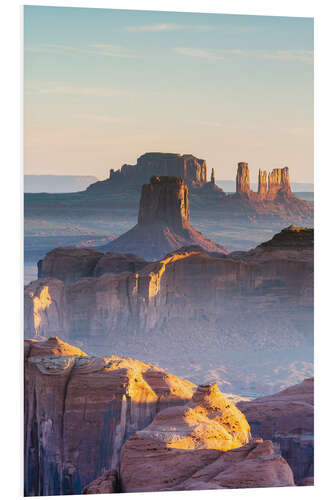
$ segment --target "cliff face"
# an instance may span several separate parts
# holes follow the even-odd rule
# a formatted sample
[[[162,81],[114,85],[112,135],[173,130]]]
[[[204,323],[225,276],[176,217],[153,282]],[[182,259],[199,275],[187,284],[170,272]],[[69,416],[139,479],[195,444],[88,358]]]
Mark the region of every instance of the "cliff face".
[[[243,162],[239,162],[241,163],[238,163],[238,167],[236,179],[236,193],[243,194],[249,194],[250,190],[250,178],[248,164]]]
[[[25,496],[74,494],[80,493],[83,487],[107,470],[118,468],[120,449],[126,439],[133,433],[149,424],[157,412],[167,407],[183,404],[191,398],[194,385],[189,382],[168,374],[154,366],[145,364],[135,360],[114,356],[108,357],[89,357],[80,350],[53,338],[44,342],[25,341]]]
[[[186,155],[167,153],[152,152],[146,153],[138,158],[136,165],[123,165],[121,169],[116,171],[111,168],[109,179],[91,184],[87,189],[88,192],[99,192],[117,190],[122,190],[130,188],[141,188],[142,185],[148,183],[151,176],[179,176],[183,178],[188,187],[199,187],[204,185],[207,181],[207,168],[205,160],[199,159],[190,154]]]
[[[155,177],[151,178],[150,184],[145,184],[142,189],[138,219],[138,225],[145,227],[153,225],[164,225],[175,231],[182,229],[189,224],[189,209],[188,188],[181,177]]]
[[[293,471],[296,483],[300,482],[306,478],[313,478],[314,448],[314,379],[312,378],[272,395],[259,398],[246,402],[241,402],[237,405],[246,416],[250,424],[253,435],[262,437],[273,441],[283,457],[287,460]]]
[[[236,180],[236,194],[227,195],[217,201],[218,207],[216,207],[220,212],[222,216],[230,218],[248,218],[259,221],[262,220],[270,220],[274,221],[281,220],[289,221],[300,224],[313,224],[313,206],[309,203],[296,197],[292,192],[290,186],[289,171],[288,167],[274,169],[269,173],[259,170],[258,179],[258,191],[255,192],[250,189],[250,179],[249,168],[247,163],[242,162],[238,164]]]
[[[199,386],[191,401],[185,405],[168,409],[157,414],[149,426],[131,436],[123,447],[121,454],[120,483],[123,492],[158,491],[168,490],[233,488],[294,485],[292,473],[288,465],[281,457],[274,455],[273,446],[270,442],[263,443],[259,440],[248,444],[250,437],[250,429],[245,418],[230,401],[223,397],[216,386]]]
[[[148,260],[155,260],[160,259],[169,253],[185,246],[197,245],[206,250],[224,254],[229,253],[226,249],[213,241],[206,238],[189,224],[189,207],[188,188],[181,177],[161,177],[153,176],[149,184],[143,185],[142,190],[138,220],[138,224],[126,233],[104,246],[101,250],[111,250],[117,252],[127,252],[134,253]]]
[[[111,342],[120,349],[128,349],[130,345],[143,346],[149,336],[151,348],[159,352],[168,352],[170,343],[177,341],[177,349],[188,352],[202,341],[207,340],[207,349],[214,345],[218,349],[220,340],[225,348],[247,348],[255,344],[266,348],[295,346],[306,339],[311,343],[313,327],[313,238],[302,237],[303,232],[312,231],[289,229],[279,236],[249,252],[235,252],[228,258],[204,252],[200,249],[185,249],[170,255],[160,261],[149,264],[136,273],[104,274],[98,278],[84,277],[65,285],[52,277],[33,282],[25,288],[25,320],[26,336],[43,335],[65,335],[66,339],[84,341],[93,346],[106,345]],[[293,241],[302,238],[303,243],[298,246]]]

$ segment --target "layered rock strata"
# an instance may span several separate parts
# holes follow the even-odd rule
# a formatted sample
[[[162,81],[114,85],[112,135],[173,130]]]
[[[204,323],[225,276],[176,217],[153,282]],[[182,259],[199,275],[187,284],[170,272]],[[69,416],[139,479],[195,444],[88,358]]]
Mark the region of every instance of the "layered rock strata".
[[[85,249],[59,247],[48,252],[43,259],[38,262],[38,278],[51,277],[57,278],[67,284],[84,277],[98,277],[104,274],[118,274],[124,272],[130,272],[135,273],[144,268],[149,263],[136,255],[128,253],[117,253],[111,251],[104,253],[89,248]]]
[[[283,457],[287,460],[293,471],[296,483],[302,482],[306,478],[313,476],[314,452],[314,378],[306,379],[301,383],[290,387],[282,391],[272,395],[259,398],[246,402],[236,404],[246,416],[251,427],[252,434],[273,441]],[[306,482],[312,482],[308,478]]]
[[[213,252],[218,252],[224,254],[228,253],[224,247],[205,237],[189,224],[189,209],[188,188],[181,177],[159,177],[155,176],[150,179],[150,184],[143,185],[142,189],[138,219],[137,225],[127,232],[100,249],[121,252],[127,252],[134,253],[148,260],[156,260],[181,247],[192,245],[200,245],[203,249]]]
[[[40,279],[29,284],[25,289],[25,337],[37,336],[62,335],[68,340],[86,342],[90,345],[108,345],[110,341],[120,349],[128,349],[135,341],[136,349],[149,339],[151,348],[166,352],[177,341],[177,348],[186,355],[191,347],[207,341],[207,349],[229,348],[246,348],[255,345],[267,348],[296,346],[303,340],[312,341],[313,329],[313,229],[289,228],[250,252],[233,252],[230,257],[206,252],[197,247],[180,250],[157,262],[148,264],[138,272],[106,273],[97,278],[83,277],[66,285],[53,277]]]
[[[287,463],[279,456],[274,453],[272,443],[259,441],[247,444],[251,438],[249,426],[245,418],[230,401],[223,397],[216,386],[199,386],[191,401],[184,406],[170,408],[157,414],[149,426],[131,436],[123,447],[121,454],[120,481],[122,491],[129,492],[198,489],[232,488],[294,485],[293,476]]]
[[[79,493],[89,483],[107,471],[118,468],[120,450],[125,440],[132,434],[150,423],[157,412],[171,406],[177,406],[191,399],[194,385],[186,380],[182,380],[154,366],[131,359],[114,356],[106,357],[87,356],[83,351],[54,338],[43,342],[25,341],[25,484],[25,496],[74,494]],[[109,474],[94,487],[104,489],[102,483],[115,484]]]

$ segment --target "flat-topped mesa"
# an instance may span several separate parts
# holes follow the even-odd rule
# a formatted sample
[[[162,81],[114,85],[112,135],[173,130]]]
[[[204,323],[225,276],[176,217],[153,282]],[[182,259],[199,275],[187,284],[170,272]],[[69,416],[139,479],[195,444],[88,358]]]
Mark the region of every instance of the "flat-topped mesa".
[[[172,229],[178,229],[187,226],[189,221],[189,211],[188,188],[184,181],[181,177],[161,176],[153,176],[150,181],[150,184],[146,184],[142,186],[142,191],[138,219],[138,226],[163,225]]]
[[[265,171],[261,171],[259,168],[258,181],[258,195],[263,198],[265,198],[267,194],[267,172]]]
[[[248,163],[243,162],[239,162],[238,167],[236,179],[236,192],[239,194],[249,194],[250,192],[250,177]]]
[[[269,173],[268,178],[268,191],[267,195],[270,200],[275,197],[280,190],[287,194],[291,193],[289,173],[289,168],[285,167],[283,168],[279,168],[273,169],[271,173]]]

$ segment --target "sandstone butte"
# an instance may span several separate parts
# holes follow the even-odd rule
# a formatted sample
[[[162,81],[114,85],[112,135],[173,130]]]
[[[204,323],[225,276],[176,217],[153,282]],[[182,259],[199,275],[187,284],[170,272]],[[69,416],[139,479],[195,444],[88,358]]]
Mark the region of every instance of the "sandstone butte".
[[[215,172],[212,168],[211,179],[207,182],[207,166],[206,161],[190,155],[151,152],[145,154],[138,158],[136,165],[123,165],[120,170],[111,169],[109,178],[103,181],[99,181],[87,187],[87,192],[92,194],[103,193],[123,192],[129,189],[139,190],[143,184],[147,184],[152,176],[175,176],[182,177],[189,189],[193,200],[201,200],[199,205],[203,211],[213,210],[223,217],[256,220],[264,219],[297,221],[297,223],[305,222],[309,224],[313,224],[313,206],[309,203],[296,197],[290,189],[289,167],[275,168],[270,172],[258,170],[258,188],[256,193],[250,189],[250,175],[248,163],[239,161],[236,176],[236,194],[227,194],[215,184]]]
[[[182,247],[197,245],[208,251],[224,254],[229,253],[224,247],[205,237],[189,223],[189,201],[188,188],[184,181],[181,177],[173,177],[153,176],[148,184],[142,185],[140,204],[137,225],[124,234],[101,248],[104,252],[108,250],[123,253],[134,253],[147,260],[157,260],[169,253]]]
[[[118,263],[118,258],[110,259],[105,273],[98,277],[94,277],[94,270],[76,280],[74,271],[70,282],[70,268],[66,263],[66,252],[69,256],[77,250],[56,249],[46,255],[39,267],[49,274],[25,286],[25,338],[59,336],[67,340],[92,345],[106,346],[111,342],[121,350],[135,345],[140,357],[144,356],[138,349],[149,337],[152,348],[167,351],[176,337],[179,348],[189,350],[192,342],[206,342],[219,348],[216,338],[222,338],[224,347],[245,347],[257,343],[266,347],[286,347],[305,340],[312,341],[313,319],[313,230],[291,226],[263,244],[248,252],[234,252],[226,256],[204,251],[197,247],[181,249],[156,262],[148,263],[136,272],[113,272],[112,262]],[[61,280],[63,267],[69,269],[67,283]],[[131,256],[131,265],[135,265],[135,258]],[[192,337],[195,328],[196,338]]]
[[[297,484],[313,484],[314,440],[314,378],[309,378],[298,384],[272,395],[259,398],[246,402],[240,402],[236,405],[245,415],[251,427],[252,434],[273,441],[280,451],[281,455],[287,460],[292,469]]]
[[[178,406],[190,400],[195,386],[154,366],[131,359],[114,356],[106,357],[87,356],[82,350],[63,342],[56,337],[45,341],[25,340],[25,400],[24,404],[25,418],[25,496],[73,494],[78,493],[90,482],[96,479],[106,471],[118,468],[120,449],[126,439],[133,433],[149,424],[157,412],[171,406]]]

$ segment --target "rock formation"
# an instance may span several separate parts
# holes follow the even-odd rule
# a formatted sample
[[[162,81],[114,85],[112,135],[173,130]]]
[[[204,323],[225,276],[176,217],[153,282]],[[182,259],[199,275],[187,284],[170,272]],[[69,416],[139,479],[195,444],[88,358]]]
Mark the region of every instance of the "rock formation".
[[[210,202],[207,206],[206,210],[211,210],[213,204],[217,212],[225,218],[232,219],[244,219],[259,221],[263,220],[272,222],[280,220],[291,221],[300,224],[313,224],[313,206],[305,200],[301,200],[292,193],[290,186],[289,171],[288,167],[274,169],[269,173],[259,170],[258,179],[258,189],[256,193],[250,189],[250,177],[248,164],[244,162],[239,163],[236,178],[236,193],[217,198],[211,198]],[[193,197],[205,189],[201,189],[193,192]]]
[[[173,176],[182,177],[189,190],[192,206],[204,212],[208,212],[232,220],[271,221],[269,222],[288,221],[295,223],[313,225],[313,205],[297,197],[291,192],[288,167],[274,169],[270,172],[260,170],[258,177],[258,192],[253,192],[250,188],[250,176],[248,163],[239,161],[236,178],[236,193],[227,195],[215,182],[215,172],[212,168],[211,179],[207,182],[207,168],[206,161],[197,158],[192,155],[184,155],[168,153],[146,153],[138,158],[136,165],[125,165],[119,170],[110,169],[110,178],[103,181],[99,181],[87,187],[87,193],[93,195],[114,194],[123,193],[128,204],[132,203],[133,197],[137,196],[143,184],[147,184],[152,176]]]
[[[266,198],[267,192],[267,172],[265,171],[261,171],[259,168],[258,181],[258,194],[262,200],[263,199]]]
[[[82,494],[97,494],[114,493],[118,493],[118,475],[117,470],[113,469],[107,471],[96,479],[83,488]]]
[[[135,273],[140,270],[148,264],[148,262],[134,254],[110,252],[103,253],[92,249],[67,248],[61,247],[52,250],[45,255],[45,257],[38,262],[38,278],[51,277],[57,278],[67,284],[76,280],[82,277],[98,277],[104,274],[118,274],[124,272],[131,272]]]
[[[117,469],[121,446],[129,436],[150,423],[157,412],[171,406],[178,406],[191,399],[194,385],[186,380],[182,380],[154,366],[131,359],[114,356],[108,357],[87,356],[83,351],[55,338],[39,342],[31,340],[25,341],[25,438],[25,496],[74,494],[79,493],[89,483],[108,470]],[[95,489],[104,489],[106,481],[109,487],[115,483],[111,473],[93,485]]]
[[[240,162],[239,164],[238,162],[238,167],[236,179],[236,193],[248,195],[250,191],[250,177],[248,164],[244,162]]]
[[[149,426],[131,436],[124,445],[121,454],[120,481],[122,491],[127,492],[154,491],[191,489],[211,489],[294,485],[292,472],[285,460],[275,454],[271,442],[253,441],[248,444],[250,437],[250,429],[245,418],[230,401],[223,397],[216,386],[199,386],[191,401],[184,406],[170,408],[157,414]]]
[[[151,176],[181,176],[188,187],[199,187],[204,185],[207,181],[207,168],[205,160],[199,159],[190,154],[183,155],[170,153],[149,152],[139,157],[136,165],[123,165],[120,170],[111,169],[109,179],[91,184],[87,189],[88,192],[98,192],[120,190],[131,188],[141,188],[142,185],[148,183]]]
[[[300,482],[304,479],[313,476],[314,446],[314,379],[311,378],[275,394],[259,398],[246,402],[241,402],[237,405],[246,416],[251,427],[252,435],[272,440],[282,455],[286,459],[293,471],[296,483]]]
[[[198,245],[206,250],[224,254],[228,253],[226,249],[213,241],[206,238],[189,224],[189,209],[188,188],[181,177],[159,177],[153,176],[149,184],[142,185],[142,191],[137,225],[127,232],[100,249],[121,252],[127,252],[134,253],[145,259],[152,260],[160,259],[169,253],[182,247],[193,245]]]
[[[96,354],[103,354],[111,344],[115,353],[158,363],[184,377],[190,377],[198,384],[210,371],[214,380],[215,367],[227,364],[227,372],[219,372],[222,379],[230,382],[229,392],[253,393],[251,377],[257,394],[280,389],[284,379],[267,366],[267,378],[260,377],[260,372],[269,350],[294,352],[297,360],[303,345],[311,347],[313,340],[313,230],[289,228],[250,252],[234,252],[227,256],[205,252],[197,247],[182,249],[157,262],[150,263],[137,272],[105,273],[98,277],[84,277],[67,284],[53,277],[40,279],[25,287],[25,337],[58,336]],[[261,366],[257,366],[257,355],[250,359],[249,350],[261,350]],[[239,370],[234,369],[232,359],[239,359],[244,351],[244,359]],[[252,362],[253,374],[243,376],[242,367]],[[281,367],[286,362],[282,356],[275,366]],[[271,359],[278,360],[277,352],[271,354]],[[225,352],[236,351],[233,358]],[[305,373],[311,376],[308,366]]]

